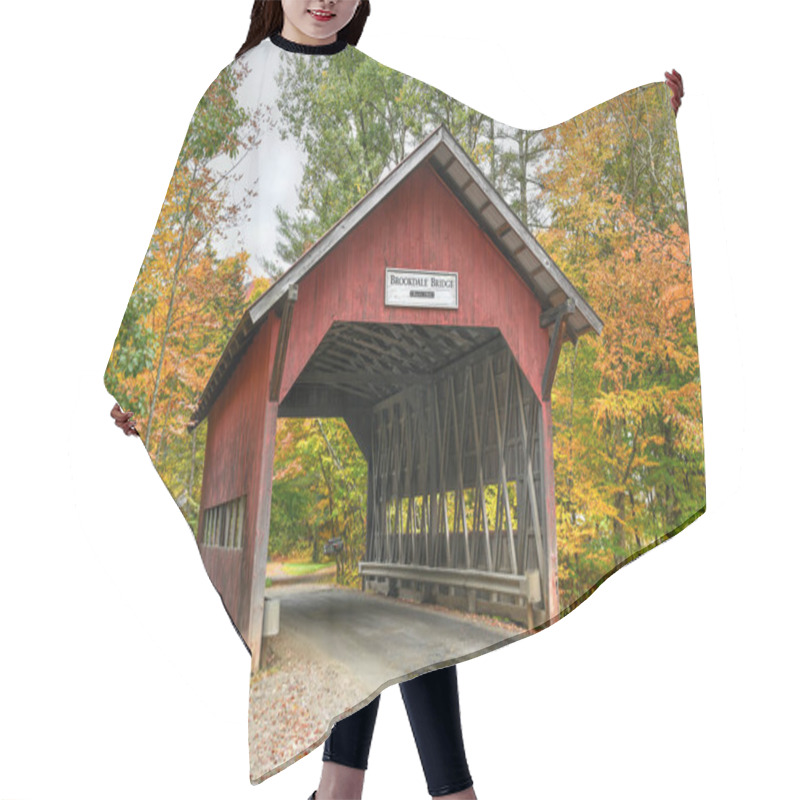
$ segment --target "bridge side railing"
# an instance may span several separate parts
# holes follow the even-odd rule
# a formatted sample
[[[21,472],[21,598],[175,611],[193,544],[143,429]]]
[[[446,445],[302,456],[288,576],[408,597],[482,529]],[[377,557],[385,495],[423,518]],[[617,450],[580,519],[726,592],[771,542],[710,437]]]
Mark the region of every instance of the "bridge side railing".
[[[500,612],[527,624],[530,630],[541,621],[545,611],[541,590],[541,584],[538,570],[527,571],[524,575],[469,569],[459,569],[406,564],[375,562],[359,562],[359,573],[363,579],[386,579],[390,581],[406,581],[434,586],[458,587],[466,590],[466,600],[467,610],[474,613],[482,608],[491,612]],[[523,606],[478,600],[476,591],[481,591],[510,596],[523,600]],[[448,605],[459,606],[452,594],[445,598]],[[524,612],[524,617],[520,619],[520,611]]]

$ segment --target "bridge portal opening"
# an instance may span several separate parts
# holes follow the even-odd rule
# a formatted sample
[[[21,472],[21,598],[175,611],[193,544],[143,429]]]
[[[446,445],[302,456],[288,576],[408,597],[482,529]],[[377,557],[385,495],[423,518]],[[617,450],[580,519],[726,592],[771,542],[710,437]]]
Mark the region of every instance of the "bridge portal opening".
[[[340,426],[346,425],[363,459],[363,484],[348,486],[349,508],[332,509],[341,523],[339,533],[345,541],[341,578],[352,585],[357,581],[362,589],[505,617],[532,627],[534,615],[544,615],[548,559],[545,514],[541,404],[498,328],[347,322],[333,323],[278,408],[278,418],[314,418],[336,461],[335,439],[342,443]],[[279,469],[274,476],[272,538],[284,514]]]

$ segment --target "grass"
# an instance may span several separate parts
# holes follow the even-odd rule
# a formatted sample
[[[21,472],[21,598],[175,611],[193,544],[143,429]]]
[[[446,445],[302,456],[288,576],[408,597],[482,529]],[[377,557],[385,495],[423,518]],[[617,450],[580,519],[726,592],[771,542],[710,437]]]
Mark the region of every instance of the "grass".
[[[316,572],[331,565],[328,563],[306,563],[284,562],[282,566],[285,573],[289,575],[303,575]]]

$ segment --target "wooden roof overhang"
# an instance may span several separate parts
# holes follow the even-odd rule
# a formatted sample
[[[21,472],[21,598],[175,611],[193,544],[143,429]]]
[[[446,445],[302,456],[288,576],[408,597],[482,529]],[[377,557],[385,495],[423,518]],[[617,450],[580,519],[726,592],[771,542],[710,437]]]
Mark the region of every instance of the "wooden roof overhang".
[[[603,322],[474,163],[445,126],[441,125],[357,203],[312,246],[245,311],[206,385],[188,426],[190,430],[205,418],[219,393],[238,362],[252,337],[271,311],[281,314],[286,303],[292,305],[297,296],[297,283],[309,272],[410,174],[426,163],[430,165],[537,297],[543,309],[541,323],[542,327],[555,324],[554,341],[565,336],[574,342],[586,332],[601,333]],[[547,371],[554,371],[558,347],[552,349]]]
[[[403,391],[414,391],[414,387],[431,383],[497,352],[507,346],[498,328],[439,325],[415,325],[403,323],[349,322],[336,321],[331,325],[320,344],[281,403],[281,416],[315,417],[342,416],[355,411],[372,409],[388,398],[394,398]]]

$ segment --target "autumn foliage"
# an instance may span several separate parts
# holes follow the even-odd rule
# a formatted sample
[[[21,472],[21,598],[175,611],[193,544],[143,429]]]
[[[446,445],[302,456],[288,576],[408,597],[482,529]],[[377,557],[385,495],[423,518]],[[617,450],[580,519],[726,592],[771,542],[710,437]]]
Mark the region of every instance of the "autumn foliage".
[[[189,434],[185,426],[242,312],[296,259],[440,123],[445,125],[604,321],[602,336],[586,335],[563,347],[552,395],[560,597],[563,609],[572,606],[617,566],[676,530],[705,503],[701,400],[686,207],[674,117],[665,84],[652,84],[616,97],[563,124],[541,131],[528,131],[501,124],[429,86],[366,59],[356,69],[345,52],[321,72],[313,59],[297,60],[283,80],[277,105],[284,135],[293,137],[304,150],[306,163],[297,209],[275,208],[281,266],[226,245],[226,235],[242,224],[253,186],[236,190],[239,163],[256,145],[266,120],[264,109],[244,110],[236,95],[247,74],[241,62],[222,72],[201,102],[186,137],[153,237],[128,304],[105,376],[106,386],[126,410],[133,410],[149,454],[196,533],[205,440],[205,422]],[[270,553],[321,559],[324,542],[336,536],[346,541],[337,580],[355,585],[366,534],[366,462],[342,419],[280,419],[276,441],[270,531]]]
[[[538,237],[605,322],[601,339],[583,338],[563,350],[553,394],[554,439],[561,607],[574,603],[616,566],[673,531],[705,503],[700,384],[686,208],[674,120],[663,86],[618,97],[544,134],[557,158],[540,176],[552,217],[551,226]]]

